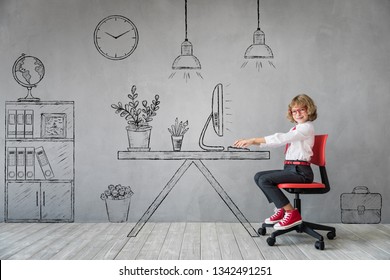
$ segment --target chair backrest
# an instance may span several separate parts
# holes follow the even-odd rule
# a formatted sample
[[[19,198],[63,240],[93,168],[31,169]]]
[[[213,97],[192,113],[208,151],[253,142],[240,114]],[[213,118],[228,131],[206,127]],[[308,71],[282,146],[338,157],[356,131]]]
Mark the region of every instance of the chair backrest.
[[[288,192],[293,193],[299,198],[299,194],[319,194],[326,193],[330,190],[330,186],[325,165],[326,163],[325,151],[328,134],[322,135],[315,135],[315,140],[313,148],[313,155],[310,161],[313,164],[318,166],[320,171],[321,183],[314,182],[312,183],[304,183],[300,184],[292,183],[287,183],[279,184],[278,187],[282,188]],[[321,185],[320,187],[317,185]]]
[[[326,162],[326,157],[325,153],[326,143],[328,136],[329,135],[325,134],[323,135],[315,135],[315,140],[314,145],[312,151],[313,151],[313,155],[310,161],[313,164],[320,166],[325,166]]]

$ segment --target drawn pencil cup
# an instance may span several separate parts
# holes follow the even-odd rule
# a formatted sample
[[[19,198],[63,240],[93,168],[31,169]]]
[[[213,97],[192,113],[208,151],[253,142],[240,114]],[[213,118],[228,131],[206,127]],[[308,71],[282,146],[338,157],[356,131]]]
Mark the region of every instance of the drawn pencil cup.
[[[183,136],[176,136],[172,135],[171,137],[173,149],[173,151],[181,151],[182,144],[183,140]]]
[[[101,195],[101,199],[105,201],[106,210],[109,222],[121,223],[122,222],[127,222],[128,220],[129,213],[131,201],[131,196],[134,194],[130,186],[123,186],[119,184],[117,185],[109,185],[107,190],[104,191]]]
[[[184,136],[184,135],[188,130],[188,120],[184,122],[182,121],[181,120],[179,124],[178,117],[177,119],[176,117],[175,122],[168,130],[169,131],[171,135],[171,139],[172,143],[173,151],[181,151],[182,144]]]

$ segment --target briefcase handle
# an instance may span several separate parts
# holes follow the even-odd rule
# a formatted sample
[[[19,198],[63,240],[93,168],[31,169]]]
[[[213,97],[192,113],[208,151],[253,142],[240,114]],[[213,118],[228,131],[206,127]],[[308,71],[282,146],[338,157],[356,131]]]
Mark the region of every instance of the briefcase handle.
[[[369,189],[365,186],[358,186],[354,188],[352,192],[353,193],[366,193],[366,194],[370,193]]]

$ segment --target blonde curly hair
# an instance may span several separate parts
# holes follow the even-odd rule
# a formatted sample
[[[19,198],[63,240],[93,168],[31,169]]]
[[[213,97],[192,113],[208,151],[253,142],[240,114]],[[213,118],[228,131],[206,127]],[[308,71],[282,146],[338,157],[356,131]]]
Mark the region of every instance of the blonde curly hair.
[[[298,106],[305,108],[307,112],[309,121],[313,121],[317,119],[317,107],[314,102],[308,95],[304,94],[301,94],[294,97],[288,106],[287,114],[287,118],[290,122],[295,123],[295,121],[292,115],[292,111],[291,111],[293,107]]]

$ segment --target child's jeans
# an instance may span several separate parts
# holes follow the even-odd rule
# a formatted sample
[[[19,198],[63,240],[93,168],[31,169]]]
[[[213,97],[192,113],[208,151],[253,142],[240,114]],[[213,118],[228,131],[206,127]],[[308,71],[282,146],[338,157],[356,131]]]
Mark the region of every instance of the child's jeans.
[[[264,193],[270,203],[274,203],[277,208],[281,208],[289,203],[290,203],[288,199],[281,189],[276,186],[281,183],[309,183],[313,182],[314,175],[312,170],[310,166],[302,165],[285,165],[283,170],[276,170],[264,171],[256,173],[254,178],[256,183],[259,187]]]

